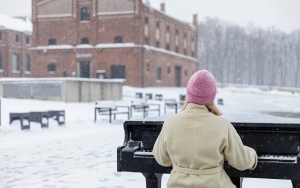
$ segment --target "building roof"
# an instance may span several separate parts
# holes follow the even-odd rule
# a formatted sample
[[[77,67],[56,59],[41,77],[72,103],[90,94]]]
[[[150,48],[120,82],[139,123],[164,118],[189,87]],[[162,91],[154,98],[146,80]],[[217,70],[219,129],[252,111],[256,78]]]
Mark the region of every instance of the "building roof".
[[[11,17],[7,15],[0,14],[0,29],[4,29],[16,31],[20,32],[27,33],[31,34],[33,29],[32,22],[29,20],[25,18],[26,19],[21,18],[17,18]]]

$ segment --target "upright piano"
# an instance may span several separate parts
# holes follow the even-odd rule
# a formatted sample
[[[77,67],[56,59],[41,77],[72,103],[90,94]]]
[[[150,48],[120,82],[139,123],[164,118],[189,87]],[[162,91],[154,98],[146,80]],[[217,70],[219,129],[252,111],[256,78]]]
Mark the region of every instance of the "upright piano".
[[[258,155],[258,164],[255,170],[251,170],[240,171],[233,168],[225,162],[224,168],[234,184],[239,188],[241,187],[242,177],[279,179],[287,179],[292,181],[293,188],[300,188],[300,119],[275,117],[276,116],[257,114],[236,114],[224,114],[223,116],[231,122],[240,136],[244,144],[255,149]],[[123,145],[117,148],[117,172],[140,172],[146,177],[146,188],[160,188],[162,174],[169,174],[173,167],[164,167],[159,165],[155,160],[152,154],[152,149],[167,116],[156,117],[125,121],[124,124],[125,137]]]

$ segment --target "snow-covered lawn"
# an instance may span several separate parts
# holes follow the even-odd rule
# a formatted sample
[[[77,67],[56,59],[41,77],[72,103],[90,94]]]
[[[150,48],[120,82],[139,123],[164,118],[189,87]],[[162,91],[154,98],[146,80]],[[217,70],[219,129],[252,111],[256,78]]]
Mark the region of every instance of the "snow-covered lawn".
[[[94,103],[69,103],[19,99],[7,99],[1,98],[1,105],[0,152],[0,188],[26,188],[55,187],[80,188],[84,187],[95,188],[105,188],[120,187],[129,188],[134,187],[141,188],[145,187],[145,180],[141,173],[117,172],[117,147],[123,144],[124,137],[123,122],[127,119],[126,115],[119,115],[116,120],[109,124],[106,116],[100,117],[96,123],[94,123]],[[232,87],[219,88],[217,98],[222,97],[224,100],[224,106],[219,106],[224,113],[231,112],[242,112],[246,113],[251,112],[260,113],[261,111],[292,112],[296,113],[300,111],[300,95],[287,92],[271,91],[263,91],[254,88],[240,89]],[[49,129],[41,129],[39,123],[31,123],[31,130],[21,132],[19,122],[15,121],[9,126],[9,112],[20,112],[42,110],[60,110],[62,109],[66,111],[66,125],[59,127],[55,120],[50,119]],[[174,98],[178,99],[179,93],[184,94],[184,88],[135,88],[124,86],[123,90],[124,96],[123,100],[119,101],[98,101],[101,103],[114,102],[117,104],[129,104],[131,100],[134,100],[135,92],[139,92],[157,94],[155,93],[163,94],[164,98]],[[287,188],[292,187],[289,180],[277,180],[255,179],[246,178],[243,184],[243,188]],[[163,180],[162,187],[165,187],[168,175],[164,175]],[[135,114],[133,118],[141,118],[141,114]],[[156,111],[149,115],[156,116]],[[162,115],[164,111],[162,104],[161,106]]]

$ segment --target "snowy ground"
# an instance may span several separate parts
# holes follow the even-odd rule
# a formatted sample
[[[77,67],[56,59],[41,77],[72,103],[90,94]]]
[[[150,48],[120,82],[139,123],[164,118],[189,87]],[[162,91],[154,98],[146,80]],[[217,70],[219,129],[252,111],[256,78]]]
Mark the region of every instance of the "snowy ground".
[[[107,117],[102,117],[95,123],[93,122],[94,114],[94,103],[70,103],[29,100],[7,99],[1,98],[1,106],[0,149],[0,188],[38,188],[42,187],[49,188],[53,187],[80,188],[84,187],[95,188],[129,188],[134,187],[141,188],[145,187],[145,180],[141,173],[116,172],[117,167],[116,162],[117,147],[122,145],[124,138],[123,122],[126,120],[126,116],[118,116],[116,121],[109,125]],[[218,89],[217,98],[222,97],[224,100],[224,106],[219,106],[225,115],[228,112],[242,112],[246,113],[250,112],[259,113],[268,111],[279,112],[291,112],[295,113],[300,112],[300,95],[296,93],[273,91],[263,91],[254,88],[240,89],[232,87]],[[31,123],[31,130],[21,132],[19,122],[15,121],[9,126],[9,112],[16,112],[42,110],[60,110],[62,109],[66,110],[66,125],[61,127],[53,120],[50,120],[49,129],[41,129],[39,123]],[[174,98],[178,99],[179,93],[184,94],[184,88],[147,88],[143,89],[124,86],[123,90],[124,96],[122,101],[100,101],[102,104],[110,102],[114,102],[117,104],[129,104],[134,98],[135,92],[139,92],[156,94],[158,93],[163,94],[164,98]],[[244,179],[243,188],[287,188],[292,187],[289,180]],[[168,175],[164,175],[163,180],[162,187],[165,187]],[[135,114],[133,118],[141,118],[141,115]],[[152,117],[157,115],[153,112]]]

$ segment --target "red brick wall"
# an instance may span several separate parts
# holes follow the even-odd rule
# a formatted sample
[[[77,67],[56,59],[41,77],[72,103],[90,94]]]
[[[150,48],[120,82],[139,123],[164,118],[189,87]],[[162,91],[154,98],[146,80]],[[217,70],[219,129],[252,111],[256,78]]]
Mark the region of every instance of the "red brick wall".
[[[99,16],[94,12],[95,6],[91,3],[98,1],[76,1],[72,16],[68,17],[46,18],[37,18],[36,3],[37,0],[33,0],[33,28],[34,32],[33,37],[32,63],[34,67],[32,74],[33,77],[59,77],[64,76],[64,72],[69,76],[73,76],[71,72],[76,72],[77,77],[79,73],[78,62],[83,59],[76,58],[76,54],[91,54],[87,58],[90,62],[90,68],[91,72],[90,77],[95,78],[97,70],[105,70],[107,78],[111,78],[110,71],[112,65],[126,65],[126,79],[124,84],[138,87],[145,86],[174,86],[175,82],[174,67],[178,65],[182,66],[181,77],[181,86],[185,86],[189,77],[197,68],[196,54],[191,58],[191,37],[196,37],[197,31],[192,27],[167,16],[158,11],[151,11],[142,4],[141,0],[137,0],[136,9],[134,14],[115,15],[103,15]],[[123,36],[123,43],[134,43],[134,47],[110,48],[100,48],[95,45],[102,44],[113,43],[115,36]],[[144,20],[147,16],[149,20],[149,44],[154,50],[146,48],[142,51],[142,46],[144,43]],[[80,10],[83,6],[91,8],[91,21],[80,21]],[[70,45],[64,49],[53,49],[54,46],[48,46],[48,39],[54,37],[57,41],[57,45]],[[160,24],[160,48],[155,48],[156,42],[155,36],[156,24],[158,20]],[[166,28],[168,24],[170,28],[170,51],[162,51],[166,46]],[[90,48],[83,48],[79,46],[82,37],[88,37],[90,42]],[[175,31],[179,30],[179,52],[175,54]],[[183,58],[183,36],[185,32],[187,36],[187,52]],[[51,63],[55,63],[57,68],[55,73],[49,73],[46,66]],[[162,72],[162,77],[161,81],[156,81],[156,68],[161,66]],[[151,69],[146,68],[148,62]],[[170,73],[166,72],[170,66]]]
[[[31,45],[31,35],[16,31],[8,30],[4,29],[0,31],[2,34],[2,38],[0,41],[0,52],[2,55],[2,64],[3,68],[0,72],[0,77],[30,77],[30,72],[25,72],[24,67],[24,62],[27,54],[28,55],[30,56],[30,51],[29,49]],[[18,71],[12,71],[12,56],[14,53],[19,55],[19,64],[20,70]],[[14,42],[14,38],[15,34],[19,36],[19,42]],[[29,44],[26,43],[26,37],[29,37]]]

